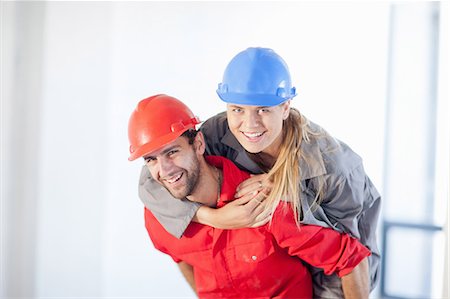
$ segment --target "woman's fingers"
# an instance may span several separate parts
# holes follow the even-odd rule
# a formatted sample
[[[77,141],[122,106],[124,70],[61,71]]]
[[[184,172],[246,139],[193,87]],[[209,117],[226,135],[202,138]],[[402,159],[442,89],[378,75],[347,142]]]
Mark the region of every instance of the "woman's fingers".
[[[236,191],[235,197],[238,198],[244,195],[245,194],[250,193],[254,191],[260,191],[263,187],[264,183],[263,183],[266,178],[267,178],[267,174],[264,174],[260,175],[255,175],[246,180],[239,185]]]
[[[248,193],[239,198],[238,198],[228,204],[239,205],[244,205],[248,203],[254,198],[257,193],[256,191],[252,193]]]
[[[238,191],[243,188],[247,187],[257,181],[261,181],[264,180],[267,175],[268,174],[262,174],[260,175],[251,175],[251,177],[247,179],[240,183],[238,187],[237,188]]]
[[[248,193],[237,199],[236,199],[228,204],[237,205],[245,205],[251,210],[252,210],[256,207],[262,203],[263,203],[267,196],[266,193],[263,190],[259,191],[253,191],[252,193]]]
[[[268,216],[264,218],[260,221],[257,221],[257,220],[250,226],[253,228],[257,227],[267,224],[270,220],[270,216]]]
[[[266,211],[265,209],[266,207],[264,202],[260,201],[254,209],[252,213],[254,217],[253,223],[250,227],[257,227],[265,224],[269,222],[271,218],[270,211]],[[257,202],[259,200],[255,197],[253,200]]]
[[[246,194],[252,193],[255,191],[260,191],[263,187],[263,185],[261,181],[257,180],[255,181],[250,182],[252,183],[247,183],[247,184],[236,191],[235,198],[238,198]]]

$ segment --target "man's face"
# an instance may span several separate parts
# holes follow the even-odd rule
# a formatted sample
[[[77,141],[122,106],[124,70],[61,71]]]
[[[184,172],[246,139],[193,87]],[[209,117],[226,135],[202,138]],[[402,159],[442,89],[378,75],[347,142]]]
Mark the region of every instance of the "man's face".
[[[192,194],[197,186],[200,173],[200,167],[199,158],[196,152],[195,147],[196,144],[190,145],[186,137],[178,137],[176,140],[149,154],[144,157],[147,166],[153,178],[161,184],[176,198],[182,199]]]

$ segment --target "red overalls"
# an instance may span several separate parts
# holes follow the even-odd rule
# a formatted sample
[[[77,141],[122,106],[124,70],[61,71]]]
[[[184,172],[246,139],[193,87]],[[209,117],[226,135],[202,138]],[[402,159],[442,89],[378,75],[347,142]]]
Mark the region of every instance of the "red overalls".
[[[370,255],[370,251],[355,239],[328,228],[303,224],[299,230],[295,222],[293,213],[289,204],[282,202],[273,215],[272,223],[256,228],[228,230],[219,229],[192,222],[179,240],[164,229],[149,210],[145,209],[146,228],[156,248],[172,257],[176,262],[183,261],[193,266],[197,291],[199,298],[312,298],[312,284],[310,275],[302,260],[314,266],[322,268],[327,275],[337,271],[339,277],[348,274],[361,260]],[[222,157],[211,156],[206,158],[209,164],[223,169],[223,182],[221,196],[218,207],[222,206],[233,199],[236,187],[250,175],[240,170],[230,161]]]

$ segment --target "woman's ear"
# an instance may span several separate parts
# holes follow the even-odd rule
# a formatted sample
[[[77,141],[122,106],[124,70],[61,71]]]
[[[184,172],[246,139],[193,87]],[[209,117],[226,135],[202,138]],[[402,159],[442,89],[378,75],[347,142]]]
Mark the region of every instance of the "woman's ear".
[[[291,100],[288,100],[281,104],[283,120],[286,120],[288,118],[290,111],[290,104]]]

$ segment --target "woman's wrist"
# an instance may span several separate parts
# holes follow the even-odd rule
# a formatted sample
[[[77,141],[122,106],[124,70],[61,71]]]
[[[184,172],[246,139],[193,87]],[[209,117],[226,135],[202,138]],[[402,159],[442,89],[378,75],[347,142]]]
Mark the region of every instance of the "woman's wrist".
[[[212,226],[214,227],[213,222],[214,217],[216,213],[216,209],[211,208],[203,205],[197,211],[193,218],[193,221],[202,224]]]

